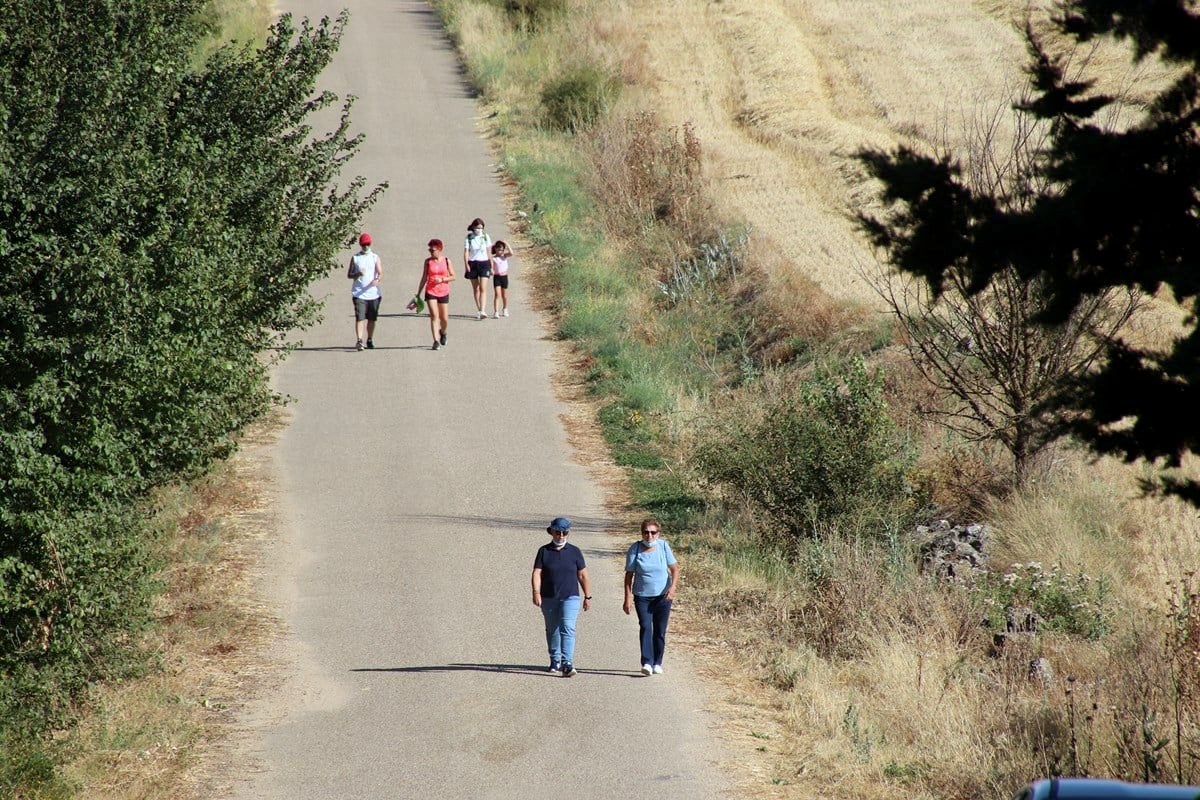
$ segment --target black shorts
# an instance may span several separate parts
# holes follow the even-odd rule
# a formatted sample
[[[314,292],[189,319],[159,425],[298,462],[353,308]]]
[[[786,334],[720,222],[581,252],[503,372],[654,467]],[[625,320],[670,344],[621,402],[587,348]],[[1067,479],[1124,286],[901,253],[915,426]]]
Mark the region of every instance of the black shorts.
[[[490,261],[479,261],[473,260],[468,262],[465,277],[468,279],[481,279],[490,277],[491,273],[491,266]]]
[[[433,296],[427,293],[425,296],[426,303],[429,304],[436,302],[442,303],[444,304],[448,303],[450,298],[449,295],[442,297]]]
[[[499,288],[508,289],[508,274],[504,275],[496,275],[492,276],[493,284],[495,288]]]
[[[376,321],[378,316],[381,298],[368,299],[352,298],[355,312],[355,317],[356,321]]]

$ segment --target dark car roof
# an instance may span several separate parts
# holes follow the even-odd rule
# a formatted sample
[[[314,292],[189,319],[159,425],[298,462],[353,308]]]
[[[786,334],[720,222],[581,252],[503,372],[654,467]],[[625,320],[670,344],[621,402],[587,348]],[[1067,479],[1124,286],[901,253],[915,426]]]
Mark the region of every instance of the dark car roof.
[[[1069,778],[1058,778],[1038,781],[1028,786],[1015,796],[1015,800],[1107,800],[1121,798],[1135,798],[1147,800],[1200,800],[1200,787],[1169,784],[1137,784],[1108,780]]]

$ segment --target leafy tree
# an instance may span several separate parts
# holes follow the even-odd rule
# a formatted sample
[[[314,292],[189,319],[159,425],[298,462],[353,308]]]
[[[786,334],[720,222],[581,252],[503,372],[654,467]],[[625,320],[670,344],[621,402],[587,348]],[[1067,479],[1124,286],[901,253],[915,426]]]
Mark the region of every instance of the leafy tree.
[[[334,131],[316,135],[306,120],[338,98],[315,93],[316,79],[335,53],[347,17],[297,26],[289,16],[277,21],[262,49],[227,47],[193,67],[207,0],[15,0],[0,7],[0,415],[0,719],[15,707],[51,711],[109,664],[144,619],[153,588],[139,506],[151,489],[175,478],[196,474],[232,449],[236,431],[268,409],[273,399],[267,373],[287,330],[313,322],[319,308],[307,292],[383,187],[365,193],[361,177],[335,189],[335,179],[360,142],[348,134],[348,100]],[[5,692],[5,679],[19,682],[18,691]]]
[[[970,292],[982,291],[1001,271],[1012,269],[1022,278],[1043,280],[1047,307],[1042,320],[1061,323],[1083,302],[1113,287],[1127,287],[1151,294],[1165,288],[1192,312],[1186,333],[1163,353],[1121,339],[1107,347],[1107,361],[1056,396],[1057,407],[1076,412],[1068,428],[1100,452],[1175,466],[1200,443],[1200,331],[1196,326],[1200,247],[1200,12],[1190,0],[1153,0],[1136,4],[1117,0],[1065,0],[1052,20],[1058,30],[1080,44],[1103,36],[1130,43],[1134,60],[1156,59],[1174,68],[1170,83],[1150,97],[1131,124],[1115,129],[1101,122],[1120,100],[1097,91],[1094,81],[1076,78],[1068,69],[1069,62],[1026,26],[1034,97],[1019,110],[1049,124],[1049,138],[1035,165],[1046,186],[1026,205],[1014,208],[964,182],[960,165],[946,157],[930,157],[902,147],[892,154],[864,153],[866,164],[886,185],[882,196],[900,210],[873,230],[900,270],[925,278],[935,295],[944,291],[944,276],[953,271],[967,276]],[[1166,488],[1200,504],[1200,483],[1166,478]]]

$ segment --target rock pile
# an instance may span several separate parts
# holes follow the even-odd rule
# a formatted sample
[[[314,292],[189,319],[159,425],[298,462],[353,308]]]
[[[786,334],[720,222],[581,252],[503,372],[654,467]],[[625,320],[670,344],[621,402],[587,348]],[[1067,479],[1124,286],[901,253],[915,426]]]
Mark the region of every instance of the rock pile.
[[[986,570],[986,551],[989,535],[987,525],[977,524],[952,526],[948,520],[942,519],[927,525],[917,525],[914,535],[918,545],[923,572],[933,574],[942,579],[955,581],[964,580],[976,573]]]

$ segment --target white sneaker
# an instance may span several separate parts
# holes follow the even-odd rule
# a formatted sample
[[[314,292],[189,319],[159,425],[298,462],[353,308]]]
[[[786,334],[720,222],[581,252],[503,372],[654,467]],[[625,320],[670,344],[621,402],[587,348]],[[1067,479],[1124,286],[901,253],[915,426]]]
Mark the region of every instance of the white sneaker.
[[[486,318],[486,314],[482,311],[478,311],[477,314],[477,319],[481,320]]]
[[[650,676],[653,670],[651,665],[647,663],[642,665],[641,672],[644,676]]]
[[[654,665],[652,669],[653,674],[663,674],[663,669],[662,665]]]
[[[504,317],[508,317],[510,316],[508,308],[505,308],[502,315]]]
[[[501,317],[500,311],[496,311],[492,316],[493,319],[497,319]]]

